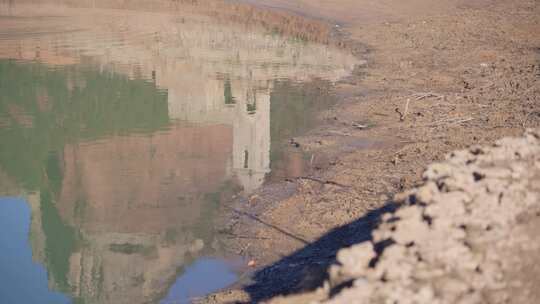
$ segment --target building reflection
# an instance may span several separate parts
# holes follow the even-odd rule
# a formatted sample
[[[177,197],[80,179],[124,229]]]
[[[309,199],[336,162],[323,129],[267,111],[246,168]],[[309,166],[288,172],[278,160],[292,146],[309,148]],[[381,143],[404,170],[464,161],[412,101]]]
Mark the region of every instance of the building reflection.
[[[15,180],[20,184],[32,209],[31,240],[34,258],[48,267],[50,288],[66,292],[82,303],[141,303],[154,302],[162,297],[184,266],[203,254],[211,254],[221,246],[212,226],[220,203],[240,190],[247,194],[261,186],[270,170],[272,126],[281,117],[271,117],[278,81],[306,82],[316,77],[335,82],[351,72],[355,62],[354,57],[337,48],[292,36],[283,36],[259,27],[249,27],[204,16],[109,10],[81,10],[64,8],[57,12],[62,18],[13,19],[5,38],[0,40],[0,57],[18,60],[3,64],[0,77],[15,84],[30,83],[25,89],[9,91],[10,96],[0,99],[4,115],[0,120],[0,131],[3,140],[10,141],[9,152],[1,161],[1,180]],[[32,7],[22,4],[11,8],[10,14],[24,14]],[[25,173],[17,169],[27,164],[33,166]],[[35,97],[31,105],[24,102],[30,93]],[[32,149],[30,153],[18,153],[23,149]],[[21,141],[21,134],[32,136]]]

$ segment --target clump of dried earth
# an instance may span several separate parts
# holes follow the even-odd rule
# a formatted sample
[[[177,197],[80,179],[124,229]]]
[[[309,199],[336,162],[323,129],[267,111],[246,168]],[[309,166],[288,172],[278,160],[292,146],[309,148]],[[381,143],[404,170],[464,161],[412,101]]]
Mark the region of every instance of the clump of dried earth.
[[[443,160],[447,153],[477,144],[489,144],[505,136],[520,136],[526,128],[540,128],[540,6],[536,0],[503,1],[499,0],[418,0],[403,2],[396,1],[348,0],[315,1],[293,0],[288,1],[271,0],[263,2],[273,8],[295,11],[332,25],[338,34],[361,60],[354,74],[338,83],[334,91],[341,101],[336,106],[320,114],[320,124],[311,131],[290,141],[308,156],[304,172],[267,186],[225,208],[235,210],[232,217],[219,226],[230,235],[241,237],[231,238],[227,248],[254,261],[258,267],[250,279],[230,289],[211,296],[206,301],[212,303],[245,302],[259,302],[275,296],[316,289],[326,278],[326,269],[335,262],[337,250],[371,238],[370,232],[377,222],[375,214],[398,193],[422,183],[422,174],[430,163]],[[463,264],[473,265],[471,261],[463,260]],[[456,282],[456,290],[464,287]],[[484,220],[480,213],[477,220]]]
[[[397,211],[383,215],[381,224],[374,230],[372,240],[338,251],[337,264],[330,268],[330,278],[322,288],[312,294],[276,299],[271,303],[505,303],[539,303],[540,293],[537,287],[540,271],[538,260],[540,253],[540,237],[538,233],[540,226],[540,130],[530,130],[521,138],[505,138],[490,146],[476,147],[450,153],[445,161],[430,165],[424,174],[425,185],[398,195],[396,201],[401,204]]]

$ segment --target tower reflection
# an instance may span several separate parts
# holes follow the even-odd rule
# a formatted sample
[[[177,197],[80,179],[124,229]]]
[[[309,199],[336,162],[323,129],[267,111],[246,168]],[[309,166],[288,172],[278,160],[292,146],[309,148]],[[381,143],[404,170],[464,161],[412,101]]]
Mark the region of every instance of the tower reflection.
[[[61,7],[23,2],[11,8],[11,13],[22,18],[0,20],[0,83],[5,84],[1,98],[0,134],[3,144],[0,156],[0,176],[2,188],[25,196],[32,210],[30,237],[34,259],[44,264],[48,270],[49,286],[73,297],[76,301],[90,303],[152,303],[162,298],[184,267],[203,255],[218,255],[222,249],[213,228],[220,204],[238,192],[250,193],[262,185],[271,168],[275,141],[282,140],[282,130],[296,130],[306,117],[316,98],[291,84],[311,82],[315,77],[330,85],[350,73],[356,61],[353,56],[335,47],[310,40],[309,36],[280,35],[283,31],[261,26],[255,11],[246,9],[243,23],[191,13],[194,5],[189,3],[188,13],[181,12],[182,2],[175,3],[175,14],[151,11]],[[308,28],[296,19],[291,25]],[[43,17],[36,18],[37,4]],[[237,9],[231,16],[242,15]]]

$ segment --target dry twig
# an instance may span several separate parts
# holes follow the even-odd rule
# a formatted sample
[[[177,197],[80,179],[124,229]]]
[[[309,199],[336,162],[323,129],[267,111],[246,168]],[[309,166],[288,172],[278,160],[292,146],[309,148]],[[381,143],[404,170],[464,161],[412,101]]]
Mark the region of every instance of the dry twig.
[[[400,116],[400,121],[404,121],[407,114],[408,114],[408,110],[410,102],[410,99],[407,99],[405,106],[404,112],[402,114],[399,109],[400,108],[396,108],[395,110]]]
[[[444,95],[431,92],[424,92],[422,93],[415,93],[411,95],[411,96],[415,98],[415,100],[420,100],[433,97],[437,99],[443,99],[444,97]]]
[[[431,124],[427,125],[430,127],[436,126],[444,124],[459,124],[470,121],[476,119],[472,117],[463,118],[457,117],[454,118],[447,118],[436,121]]]

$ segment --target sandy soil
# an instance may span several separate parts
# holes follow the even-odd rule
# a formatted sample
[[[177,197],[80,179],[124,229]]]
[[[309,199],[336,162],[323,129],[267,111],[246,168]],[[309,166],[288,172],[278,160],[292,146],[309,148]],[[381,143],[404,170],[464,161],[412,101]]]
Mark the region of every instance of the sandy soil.
[[[322,19],[335,24],[335,28],[365,61],[352,76],[339,84],[337,91],[342,101],[338,106],[321,114],[322,124],[310,133],[290,141],[312,156],[308,168],[302,176],[263,188],[258,192],[227,207],[235,210],[235,214],[226,224],[226,233],[241,236],[232,240],[230,246],[235,251],[253,260],[259,267],[237,286],[209,297],[206,302],[258,302],[274,296],[314,289],[321,286],[327,277],[325,270],[336,260],[336,253],[340,248],[371,239],[371,232],[381,213],[394,207],[385,205],[395,194],[418,184],[428,164],[442,159],[446,153],[475,144],[487,144],[505,136],[521,134],[525,128],[540,127],[540,4],[535,0],[502,1],[395,1],[331,1],[264,1],[264,5]],[[258,4],[263,1],[249,1]]]

